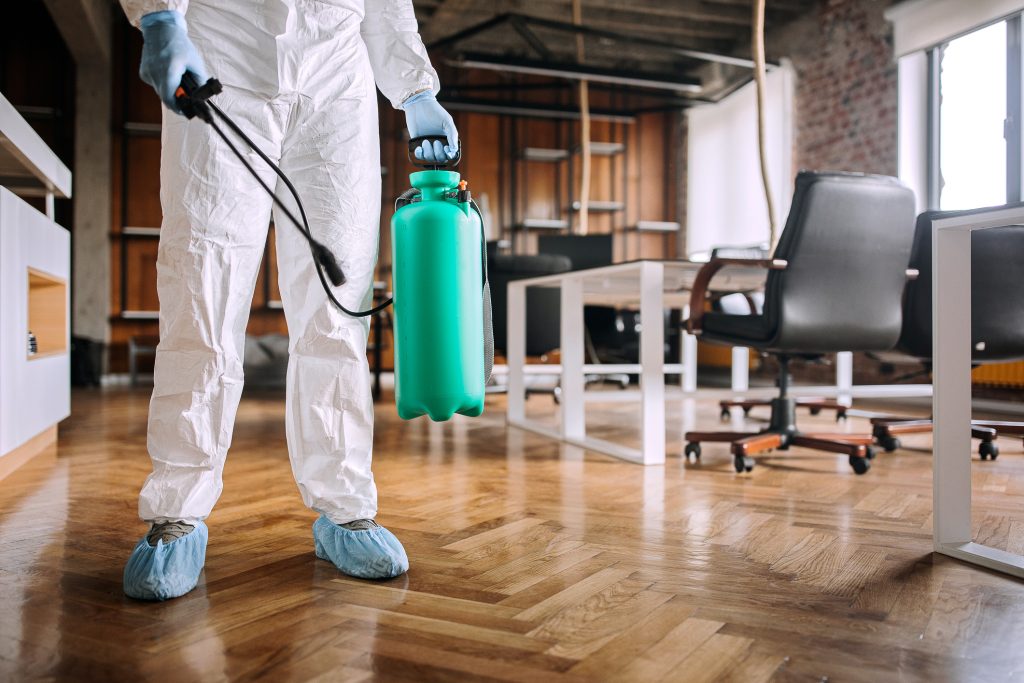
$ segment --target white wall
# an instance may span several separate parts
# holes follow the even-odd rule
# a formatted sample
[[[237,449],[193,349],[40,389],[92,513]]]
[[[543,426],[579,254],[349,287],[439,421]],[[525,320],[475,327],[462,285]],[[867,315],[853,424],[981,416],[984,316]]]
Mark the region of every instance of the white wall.
[[[928,61],[926,53],[922,51],[902,57],[898,60],[899,97],[898,108],[899,178],[914,191],[917,213],[923,212],[928,206]]]
[[[718,103],[698,106],[688,110],[687,208],[686,253],[693,254],[707,251],[716,246],[765,244],[769,242],[769,224],[761,177],[758,148],[755,85],[751,83]],[[785,63],[767,74],[766,123],[769,174],[780,232],[786,220],[793,188],[792,150],[793,142],[795,72],[790,64]]]
[[[914,52],[932,47],[1024,9],[1024,0],[906,0],[886,10],[885,17],[894,24],[894,51],[898,58]]]

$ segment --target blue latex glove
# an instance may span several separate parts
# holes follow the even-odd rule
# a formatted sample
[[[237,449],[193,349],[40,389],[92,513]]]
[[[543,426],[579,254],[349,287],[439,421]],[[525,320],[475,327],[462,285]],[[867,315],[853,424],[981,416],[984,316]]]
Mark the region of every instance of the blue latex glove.
[[[205,83],[209,77],[204,61],[189,38],[184,16],[177,11],[166,10],[143,15],[140,24],[144,42],[139,73],[142,80],[153,87],[163,102],[170,110],[180,114],[174,95],[186,71],[192,72],[200,84]]]
[[[444,145],[438,140],[432,144],[426,140],[414,153],[419,160],[442,162],[446,159],[455,159],[459,146],[458,133],[452,117],[437,101],[433,93],[428,90],[414,95],[403,102],[402,107],[406,115],[407,126],[411,138],[427,135],[443,135],[447,137],[448,145]]]

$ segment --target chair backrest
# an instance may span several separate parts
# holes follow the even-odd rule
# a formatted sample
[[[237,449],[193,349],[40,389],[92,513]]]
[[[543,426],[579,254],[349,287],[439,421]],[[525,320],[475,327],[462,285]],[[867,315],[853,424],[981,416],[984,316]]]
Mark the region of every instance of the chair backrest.
[[[541,235],[538,239],[538,252],[542,254],[555,254],[568,257],[572,263],[572,270],[579,270],[596,267],[611,265],[614,259],[613,248],[613,235]]]
[[[902,318],[902,299],[913,233],[914,193],[892,177],[859,174],[801,172],[797,177],[792,206],[774,257],[789,262],[786,270],[768,272],[764,311],[774,336],[768,348],[809,353],[892,349],[899,337]]]
[[[491,290],[495,349],[507,351],[507,284],[514,280],[554,274],[571,270],[571,262],[567,257],[554,255],[504,255],[496,254],[488,260],[488,274]],[[527,288],[527,328],[526,355],[540,356],[560,347],[560,290],[556,288]]]
[[[1024,357],[1024,226],[1010,226],[973,232],[971,237],[972,329],[973,361],[981,363],[1013,360]],[[932,357],[933,330],[932,310],[933,273],[932,266],[932,223],[935,219],[971,214],[977,211],[929,211],[918,215],[909,266],[920,271],[920,276],[906,287],[903,326],[898,347],[903,352],[925,360]]]

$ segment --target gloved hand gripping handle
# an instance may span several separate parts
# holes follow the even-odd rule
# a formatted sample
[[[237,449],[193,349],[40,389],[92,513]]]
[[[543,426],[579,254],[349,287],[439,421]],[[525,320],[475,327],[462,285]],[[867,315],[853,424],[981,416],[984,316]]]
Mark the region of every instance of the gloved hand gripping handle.
[[[416,158],[415,151],[425,142],[440,142],[442,145],[447,143],[447,136],[443,134],[433,134],[414,137],[410,139],[408,144],[409,160],[415,167],[436,170],[453,169],[458,166],[462,156],[462,144],[460,144],[453,158],[447,159],[442,163],[431,160]]]

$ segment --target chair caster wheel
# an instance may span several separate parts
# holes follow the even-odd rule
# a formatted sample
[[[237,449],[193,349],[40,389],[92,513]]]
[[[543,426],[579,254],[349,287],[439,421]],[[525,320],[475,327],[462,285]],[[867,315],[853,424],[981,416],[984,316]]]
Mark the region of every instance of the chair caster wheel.
[[[984,441],[979,444],[979,455],[982,461],[990,459],[994,461],[999,456],[999,450],[996,442]]]
[[[684,452],[684,456],[688,461],[699,462],[701,454],[701,447],[699,443],[695,442],[690,442],[685,447]]]
[[[748,406],[747,407],[743,407],[743,413],[745,417],[749,416],[751,412],[752,408]]]
[[[836,422],[845,421],[848,417],[845,411],[841,412],[837,412],[836,417]]]
[[[871,446],[866,446],[866,458],[870,461],[875,459],[877,455],[878,451],[875,447]]]
[[[851,455],[849,458],[849,464],[856,474],[861,475],[865,474],[870,468],[870,460],[866,457]]]
[[[901,443],[899,439],[891,436],[879,436],[877,439],[878,443],[885,451],[889,453],[893,452],[901,447]]]
[[[734,458],[734,468],[737,473],[751,472],[755,465],[755,461],[753,457],[736,455]]]
[[[808,409],[811,416],[816,416],[820,414],[822,409],[819,407],[812,407]]]
[[[729,420],[731,416],[731,412],[730,412],[729,408],[722,407],[720,414],[720,420],[724,422]]]

